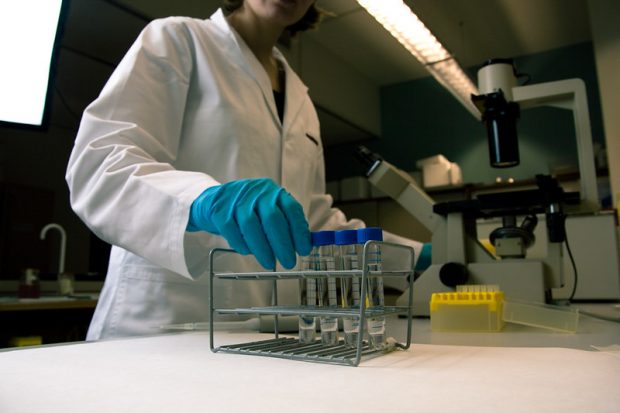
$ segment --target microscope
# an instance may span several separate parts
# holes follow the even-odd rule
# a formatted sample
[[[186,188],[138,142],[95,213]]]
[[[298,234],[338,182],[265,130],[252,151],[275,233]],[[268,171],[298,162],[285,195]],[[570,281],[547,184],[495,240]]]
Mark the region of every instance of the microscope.
[[[565,221],[567,213],[598,211],[599,205],[591,133],[585,85],[581,79],[572,79],[522,86],[517,85],[518,75],[511,59],[494,59],[486,62],[478,72],[479,95],[472,95],[472,100],[480,112],[488,135],[490,163],[494,168],[508,168],[520,164],[516,124],[522,111],[528,108],[546,105],[572,110],[576,132],[580,178],[580,192],[565,192],[554,177],[537,174],[534,188],[482,194],[467,200],[436,203],[408,174],[363,147],[359,148],[358,155],[368,167],[367,176],[370,182],[391,197],[432,233],[432,265],[415,280],[413,294],[413,311],[415,315],[429,315],[429,303],[432,293],[454,291],[457,285],[472,284],[497,284],[507,297],[534,302],[556,302],[569,299],[574,295],[574,279],[565,277],[563,269],[563,244],[566,238]],[[527,257],[527,249],[535,242],[534,229],[538,223],[538,217],[544,217],[548,238],[546,258],[531,259]],[[502,225],[490,234],[490,240],[496,253],[492,254],[480,242],[477,235],[477,221],[491,218],[501,219]],[[402,304],[409,295],[406,290],[397,303]]]

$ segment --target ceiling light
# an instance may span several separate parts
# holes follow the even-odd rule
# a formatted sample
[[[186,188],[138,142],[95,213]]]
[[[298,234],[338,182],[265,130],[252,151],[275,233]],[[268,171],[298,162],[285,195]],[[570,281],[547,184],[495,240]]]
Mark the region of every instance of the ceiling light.
[[[479,119],[480,113],[471,100],[471,94],[478,95],[478,91],[475,85],[462,69],[459,64],[422,22],[402,0],[356,0],[363,7],[411,53],[416,59],[422,63],[429,72],[461,102],[472,115]]]

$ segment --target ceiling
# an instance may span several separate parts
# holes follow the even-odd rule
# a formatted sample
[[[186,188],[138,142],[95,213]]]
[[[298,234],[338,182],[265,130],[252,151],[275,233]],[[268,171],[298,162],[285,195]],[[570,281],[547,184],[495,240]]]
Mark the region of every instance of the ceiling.
[[[409,6],[464,67],[475,67],[490,58],[523,56],[591,40],[586,0],[405,0]],[[367,77],[373,83],[379,86],[397,83],[423,77],[428,75],[423,66],[418,62],[354,0],[317,0],[317,4],[329,13],[318,29],[302,34],[309,36]],[[222,0],[104,0],[151,18],[179,15],[206,18],[222,4]],[[321,123],[324,143],[328,145],[372,139],[374,135],[317,106]]]
[[[515,57],[540,52],[591,40],[586,0],[404,0],[409,6],[464,67],[476,66],[492,57]],[[319,29],[306,34],[364,74],[378,85],[397,83],[428,75],[424,68],[354,0],[318,0],[317,5],[333,14],[324,20]],[[197,17],[207,17],[221,4],[221,0],[114,0],[153,18],[174,15],[187,15]]]

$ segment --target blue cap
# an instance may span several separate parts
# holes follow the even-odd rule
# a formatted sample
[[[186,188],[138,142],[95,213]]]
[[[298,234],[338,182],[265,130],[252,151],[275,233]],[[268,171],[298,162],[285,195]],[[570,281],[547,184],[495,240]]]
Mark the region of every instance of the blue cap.
[[[379,227],[373,227],[369,228],[363,228],[357,230],[357,243],[363,244],[369,240],[378,241],[383,241],[383,230]]]
[[[335,236],[335,231],[325,230],[327,231],[319,231],[311,233],[311,240],[313,246],[319,246],[330,245],[334,244]]]
[[[357,243],[357,230],[340,230],[335,232],[335,245],[348,245]]]

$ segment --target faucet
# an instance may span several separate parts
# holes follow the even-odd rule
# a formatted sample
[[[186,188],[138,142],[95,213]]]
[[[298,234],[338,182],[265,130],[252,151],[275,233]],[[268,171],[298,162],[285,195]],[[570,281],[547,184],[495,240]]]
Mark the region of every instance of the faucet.
[[[66,233],[63,227],[58,224],[54,223],[50,223],[45,226],[41,231],[40,235],[40,239],[43,240],[45,239],[47,231],[51,229],[57,229],[60,233],[61,239],[60,254],[59,259],[58,276],[64,273],[65,260],[66,244]]]

